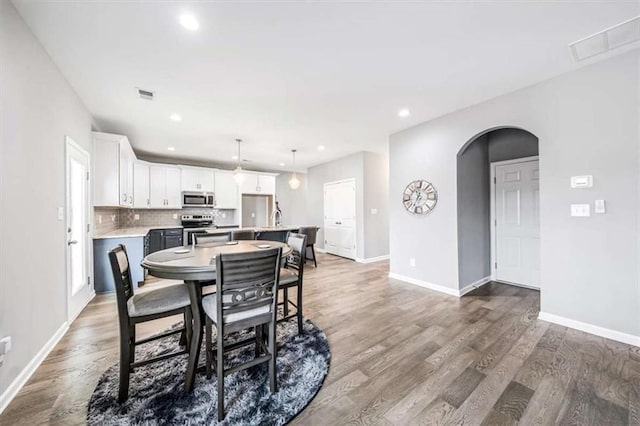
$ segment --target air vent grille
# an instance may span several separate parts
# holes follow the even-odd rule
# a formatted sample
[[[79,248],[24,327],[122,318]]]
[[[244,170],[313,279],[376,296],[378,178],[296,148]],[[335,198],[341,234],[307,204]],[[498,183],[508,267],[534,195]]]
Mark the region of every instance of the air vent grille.
[[[577,62],[582,61],[607,52],[640,41],[640,15],[621,23],[569,44],[569,48],[573,58]]]
[[[155,96],[155,92],[150,90],[139,88],[137,86],[136,90],[138,94],[138,96],[142,99],[149,100],[153,101]]]

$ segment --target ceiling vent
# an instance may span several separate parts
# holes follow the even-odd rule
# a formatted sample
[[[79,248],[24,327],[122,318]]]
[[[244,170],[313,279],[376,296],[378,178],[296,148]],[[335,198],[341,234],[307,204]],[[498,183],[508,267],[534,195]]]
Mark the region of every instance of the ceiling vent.
[[[640,41],[640,16],[637,16],[621,23],[569,44],[569,49],[575,62],[579,62],[630,44]]]
[[[136,87],[136,90],[140,98],[143,99],[153,101],[155,96],[155,92],[148,90]]]

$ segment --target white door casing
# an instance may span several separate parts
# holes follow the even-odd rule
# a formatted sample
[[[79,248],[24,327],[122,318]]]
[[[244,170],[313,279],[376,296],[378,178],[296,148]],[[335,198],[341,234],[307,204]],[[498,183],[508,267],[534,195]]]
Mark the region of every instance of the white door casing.
[[[90,159],[89,154],[71,139],[66,137],[66,169],[66,244],[67,305],[67,314],[69,323],[74,320],[95,294],[91,277],[90,200]]]
[[[324,185],[324,249],[329,253],[352,259],[356,259],[356,202],[355,179],[326,183]]]
[[[493,254],[494,280],[540,289],[539,217],[539,163],[537,157],[496,163],[492,163],[493,187],[492,195],[493,219]]]

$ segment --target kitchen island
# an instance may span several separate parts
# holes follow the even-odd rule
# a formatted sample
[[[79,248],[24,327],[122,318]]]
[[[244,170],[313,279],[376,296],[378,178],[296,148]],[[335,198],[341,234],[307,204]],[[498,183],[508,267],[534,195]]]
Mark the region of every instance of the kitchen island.
[[[253,231],[256,235],[256,239],[261,240],[268,240],[273,241],[286,242],[286,237],[289,232],[298,232],[301,226],[285,225],[280,226],[260,227],[252,227],[236,228],[232,231],[243,231],[241,230]],[[209,229],[204,232],[215,235],[230,233],[231,230],[227,229]]]

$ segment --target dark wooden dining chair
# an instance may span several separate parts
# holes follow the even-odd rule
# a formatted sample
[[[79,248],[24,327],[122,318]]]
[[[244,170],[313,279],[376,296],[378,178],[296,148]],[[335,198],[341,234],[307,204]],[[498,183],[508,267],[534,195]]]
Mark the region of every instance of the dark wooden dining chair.
[[[121,244],[109,252],[109,258],[115,283],[120,333],[120,371],[118,401],[122,402],[127,399],[130,373],[136,368],[151,363],[165,360],[171,357],[188,354],[189,341],[192,335],[191,330],[192,313],[188,290],[185,284],[174,285],[136,294],[132,282],[130,266],[125,246]],[[185,349],[180,350],[135,362],[135,346],[140,345],[178,333],[182,333],[181,342]],[[136,324],[167,317],[175,315],[183,315],[185,326],[147,339],[136,341]]]
[[[318,227],[313,226],[311,227],[302,227],[299,229],[299,233],[307,236],[307,240],[306,244],[307,246],[305,250],[305,260],[313,260],[315,266],[317,269],[317,264],[315,251],[314,247],[316,242],[317,237]],[[312,257],[307,257],[307,251],[311,251]]]
[[[221,234],[210,234],[202,235],[194,234],[193,236],[196,245],[204,244],[217,243],[222,243],[231,241],[231,234],[228,232]]]
[[[299,233],[288,233],[287,238],[287,243],[292,249],[292,253],[285,258],[284,268],[281,269],[280,274],[279,287],[283,293],[283,302],[277,303],[283,306],[283,317],[277,321],[282,321],[297,317],[299,335],[303,333],[303,289],[302,289],[305,260],[304,252],[305,254],[307,236]],[[296,287],[296,301],[295,303],[289,299],[289,289]],[[290,306],[294,307],[296,311],[290,315],[289,310]]]
[[[225,418],[224,401],[224,377],[235,372],[263,363],[269,362],[269,385],[272,393],[277,392],[276,373],[276,317],[281,253],[282,249],[278,247],[257,252],[217,254],[216,259],[216,271],[217,293],[203,297],[202,305],[205,316],[206,367],[207,377],[211,377],[212,364],[214,360],[217,379],[218,403],[218,422]],[[255,359],[225,370],[224,365],[224,353],[249,344],[255,344]],[[228,334],[249,328],[254,328],[254,339],[231,343],[224,337]],[[212,328],[214,324],[218,332],[214,349],[212,341]]]
[[[255,240],[256,238],[255,231],[253,230],[235,230],[231,232],[231,240],[235,241],[242,240]]]

